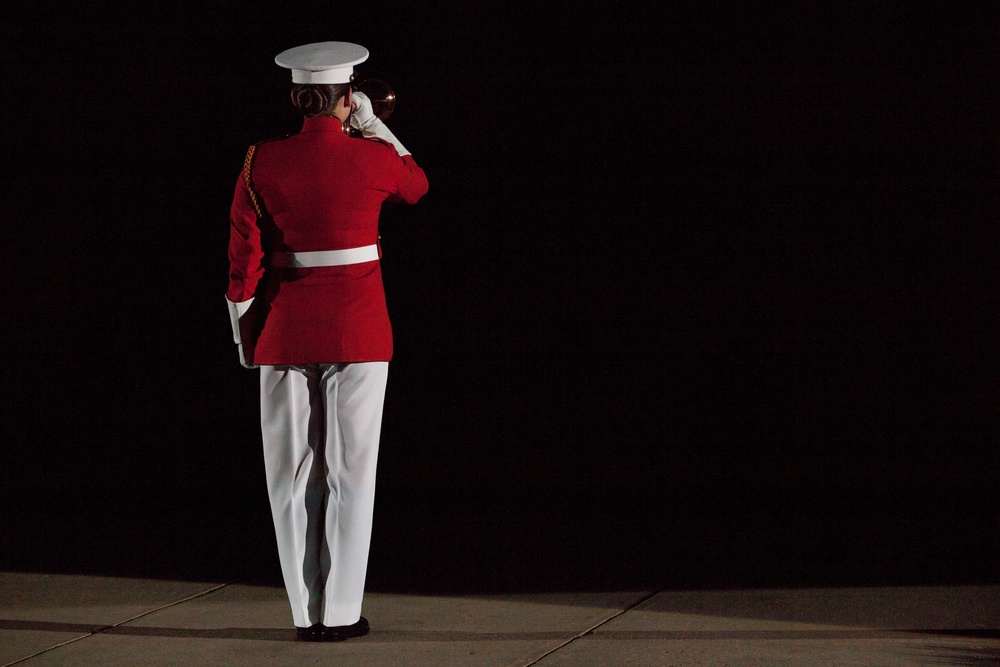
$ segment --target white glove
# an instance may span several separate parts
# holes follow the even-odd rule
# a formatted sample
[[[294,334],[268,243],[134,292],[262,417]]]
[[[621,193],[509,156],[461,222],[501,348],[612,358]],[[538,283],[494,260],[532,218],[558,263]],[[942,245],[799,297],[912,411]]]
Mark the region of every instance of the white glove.
[[[387,127],[374,113],[370,99],[365,94],[358,91],[352,91],[352,105],[353,111],[350,118],[351,126],[361,131],[365,137],[376,137],[393,145],[400,156],[409,155],[409,151],[404,147]]]
[[[238,347],[239,360],[242,366],[251,369],[257,366],[247,363],[244,353],[242,345],[239,324],[239,320],[242,315],[246,313],[253,301],[253,297],[247,301],[235,303],[227,299],[234,341]]]
[[[370,100],[367,95],[359,91],[352,91],[352,114],[350,118],[350,122],[353,127],[363,132],[371,127],[375,122],[381,122],[375,114]]]

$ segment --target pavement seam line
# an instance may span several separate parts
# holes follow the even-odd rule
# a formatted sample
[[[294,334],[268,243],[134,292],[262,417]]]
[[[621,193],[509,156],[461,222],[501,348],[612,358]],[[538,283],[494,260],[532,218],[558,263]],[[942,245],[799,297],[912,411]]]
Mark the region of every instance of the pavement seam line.
[[[544,653],[536,659],[531,662],[524,665],[523,667],[532,667],[537,664],[550,655],[558,651],[579,639],[592,633],[600,627],[638,607],[660,593],[660,591],[653,591],[620,611],[615,613],[585,630],[571,637],[557,646]]]
[[[101,626],[82,636],[73,638],[55,645],[47,647],[33,654],[5,664],[1,667],[8,667],[25,662],[46,653],[67,645],[81,641],[117,628],[146,616],[187,602],[207,595],[228,586],[227,582],[208,589],[143,612],[112,625]]]

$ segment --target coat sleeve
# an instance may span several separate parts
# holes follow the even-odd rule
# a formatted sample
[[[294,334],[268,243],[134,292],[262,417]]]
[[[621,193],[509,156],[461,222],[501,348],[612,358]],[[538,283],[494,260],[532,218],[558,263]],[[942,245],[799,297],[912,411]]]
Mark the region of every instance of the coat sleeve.
[[[394,174],[396,185],[394,196],[409,204],[414,204],[428,192],[429,185],[425,173],[417,164],[410,154],[400,157],[397,163]]]
[[[228,251],[230,263],[229,282],[226,296],[228,300],[234,303],[245,302],[253,297],[259,282],[264,273],[263,260],[264,255],[261,242],[261,237],[256,208],[242,173],[236,184],[230,215],[230,238]]]

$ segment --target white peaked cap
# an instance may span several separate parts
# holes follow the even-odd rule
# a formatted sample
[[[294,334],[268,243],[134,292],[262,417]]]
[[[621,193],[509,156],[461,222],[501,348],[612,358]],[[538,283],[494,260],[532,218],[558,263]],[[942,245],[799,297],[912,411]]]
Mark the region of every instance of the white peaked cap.
[[[310,43],[288,49],[275,56],[275,62],[280,66],[292,70],[292,82],[298,84],[331,84],[350,83],[354,72],[353,66],[367,60],[370,52],[365,47],[347,42],[331,42]]]

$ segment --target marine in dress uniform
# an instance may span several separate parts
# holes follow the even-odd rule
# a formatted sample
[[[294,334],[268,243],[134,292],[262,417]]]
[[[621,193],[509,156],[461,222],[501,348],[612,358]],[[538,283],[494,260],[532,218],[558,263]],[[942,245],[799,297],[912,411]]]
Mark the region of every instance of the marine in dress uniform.
[[[306,115],[300,133],[251,146],[236,186],[231,212],[230,277],[227,295],[234,338],[243,366],[261,368],[261,422],[266,476],[283,577],[300,640],[335,641],[367,633],[368,623],[361,611],[372,523],[377,455],[388,364],[392,355],[392,337],[381,277],[377,219],[386,199],[415,204],[429,189],[425,174],[403,146],[373,112],[370,100],[350,88],[355,66],[369,57],[366,48],[346,42],[324,42],[292,48],[275,57],[276,64],[292,70],[293,98]],[[359,138],[344,131],[348,124],[364,135]]]

